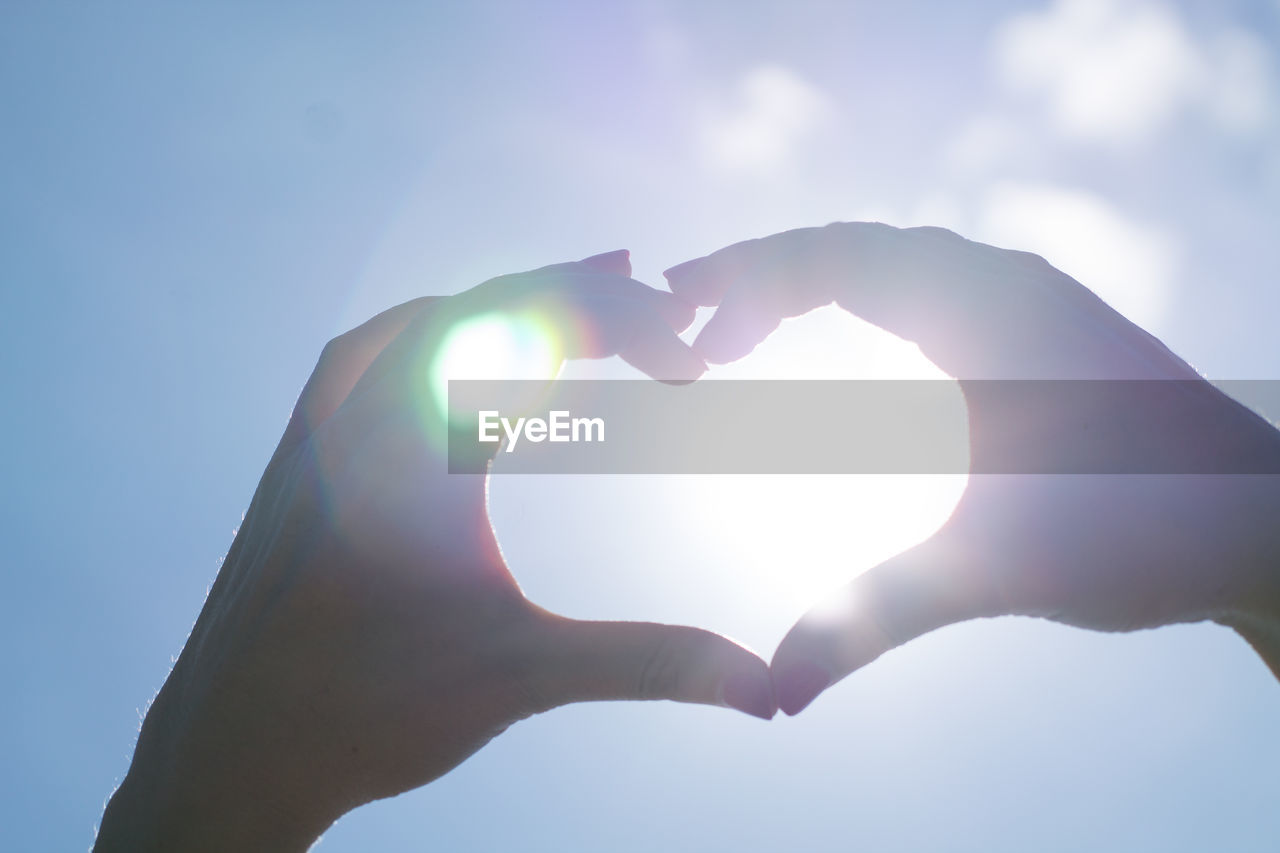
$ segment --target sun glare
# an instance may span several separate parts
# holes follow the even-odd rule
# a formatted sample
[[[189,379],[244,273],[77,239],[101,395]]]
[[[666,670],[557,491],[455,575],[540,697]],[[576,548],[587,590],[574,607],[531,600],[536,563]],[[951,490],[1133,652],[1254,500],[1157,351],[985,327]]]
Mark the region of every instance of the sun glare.
[[[788,623],[830,590],[931,535],[948,519],[965,488],[968,478],[961,474],[927,475],[739,475],[682,477],[676,499],[683,510],[676,513],[691,540],[710,546],[727,588],[749,590],[752,609],[770,620],[785,616]],[[811,379],[950,380],[913,345],[832,307],[786,322],[750,356],[733,364],[714,368],[703,381],[750,379]],[[552,379],[563,365],[561,339],[537,316],[483,315],[454,328],[443,343],[430,373],[437,404],[445,406],[449,379]],[[957,429],[967,428],[961,414]]]
[[[547,323],[534,314],[524,315],[490,313],[471,318],[450,329],[441,343],[430,369],[431,394],[438,411],[448,411],[448,380],[513,379],[553,379],[563,366],[563,348],[557,336]]]
[[[762,606],[796,615],[854,576],[927,538],[947,520],[968,483],[965,474],[930,475],[791,475],[696,477],[688,479],[686,517],[703,540],[714,542],[726,553],[725,569],[748,583]],[[712,370],[706,379],[858,379],[949,380],[948,376],[925,358],[915,346],[833,307],[786,322],[747,359]]]

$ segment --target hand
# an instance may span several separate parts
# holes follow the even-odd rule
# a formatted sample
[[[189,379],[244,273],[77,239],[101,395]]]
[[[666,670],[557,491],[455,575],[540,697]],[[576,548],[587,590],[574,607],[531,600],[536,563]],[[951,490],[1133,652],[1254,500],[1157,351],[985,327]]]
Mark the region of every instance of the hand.
[[[97,850],[305,849],[336,817],[364,803],[412,789],[443,775],[518,719],[573,701],[659,698],[730,706],[767,719],[776,711],[765,661],[723,637],[692,628],[643,623],[583,622],[555,616],[527,600],[508,571],[486,514],[486,476],[447,474],[429,376],[445,333],[470,316],[537,316],[570,358],[618,354],[657,378],[690,379],[706,368],[674,334],[692,321],[692,307],[632,280],[625,251],[497,279],[457,296],[419,299],[389,310],[328,344],[299,401],[185,648],[145,719],[131,770],[106,811]]]
[[[1280,470],[1280,433],[1203,380],[1189,366],[1078,283],[1034,255],[973,243],[945,230],[860,223],[797,230],[729,247],[666,272],[673,292],[698,305],[720,306],[693,345],[709,362],[724,363],[744,356],[786,318],[832,302],[920,346],[923,353],[962,384],[970,416],[971,468],[980,471],[1070,471],[1073,457],[1110,460],[1196,457],[1211,470]],[[978,617],[1011,614],[1039,616],[1092,629],[1116,631],[1209,619],[1230,625],[1248,639],[1280,675],[1280,475],[1036,475],[974,475],[953,516],[934,537],[863,574],[797,623],[781,643],[771,665],[781,710],[794,715],[831,684],[904,642],[943,625]],[[1182,380],[1174,383],[1143,383],[1144,392],[1117,399],[1114,392],[1070,399],[1048,393],[1040,409],[1015,409],[988,384],[967,379],[1033,379]]]

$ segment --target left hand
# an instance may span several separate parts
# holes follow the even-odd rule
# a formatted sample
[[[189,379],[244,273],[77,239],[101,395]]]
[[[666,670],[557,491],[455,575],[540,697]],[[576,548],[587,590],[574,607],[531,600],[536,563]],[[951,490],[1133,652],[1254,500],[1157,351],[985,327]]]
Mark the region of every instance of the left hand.
[[[730,706],[767,719],[776,712],[768,667],[759,657],[723,637],[694,628],[644,623],[586,622],[556,616],[527,600],[507,569],[486,512],[486,476],[447,474],[443,448],[430,439],[440,425],[423,380],[448,328],[471,315],[535,311],[559,340],[566,358],[619,355],[658,379],[693,379],[706,367],[675,335],[693,320],[692,307],[632,280],[624,251],[493,280],[459,295],[406,302],[330,342],[319,360],[179,660],[146,717],[131,770],[107,809],[97,850],[304,849],[336,818],[359,805],[424,785],[450,770],[515,721],[566,703],[593,700],[662,699]]]
[[[1094,630],[1121,631],[1203,620],[1229,625],[1248,640],[1280,678],[1280,432],[1214,387],[1153,337],[1121,316],[1079,283],[1034,255],[976,243],[939,228],[898,229],[876,223],[837,223],[739,243],[667,271],[672,290],[694,304],[719,306],[693,345],[712,362],[730,362],[746,355],[784,319],[832,303],[919,345],[922,353],[959,382],[968,406],[972,477],[952,517],[933,537],[863,573],[798,622],[779,645],[771,665],[781,710],[794,715],[828,687],[882,654],[934,629],[965,620],[1000,615],[1036,616]],[[1040,404],[1028,407],[994,380],[1102,380],[1076,383],[1084,393],[1053,391],[1051,383],[1035,383]]]

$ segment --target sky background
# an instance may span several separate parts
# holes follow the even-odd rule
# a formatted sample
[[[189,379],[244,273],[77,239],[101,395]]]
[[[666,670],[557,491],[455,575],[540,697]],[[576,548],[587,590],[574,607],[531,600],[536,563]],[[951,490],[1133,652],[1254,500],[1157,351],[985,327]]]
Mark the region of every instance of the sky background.
[[[0,629],[0,846],[13,850],[87,850],[106,799],[126,770],[141,715],[181,647],[298,393],[325,341],[380,310],[420,294],[457,292],[491,276],[630,247],[638,278],[660,284],[662,268],[744,238],[847,218],[949,226],[972,238],[1046,254],[1213,379],[1280,379],[1280,286],[1280,2],[1143,0],[736,3],[4,3],[0,19],[0,521],[4,537]],[[1012,617],[946,628],[887,655],[824,695],[800,717],[765,723],[719,709],[665,704],[572,706],[519,724],[437,784],[351,813],[326,834],[319,851],[975,850],[1273,850],[1280,831],[1280,688],[1235,635],[1205,624],[1113,637]],[[945,519],[963,480],[506,477],[493,483],[493,519],[516,576],[534,601],[573,616],[689,622],[724,632],[768,655],[814,594],[925,536]],[[929,375],[915,348],[828,311],[791,324],[751,358],[712,376]],[[569,375],[634,375],[622,364],[573,364]]]

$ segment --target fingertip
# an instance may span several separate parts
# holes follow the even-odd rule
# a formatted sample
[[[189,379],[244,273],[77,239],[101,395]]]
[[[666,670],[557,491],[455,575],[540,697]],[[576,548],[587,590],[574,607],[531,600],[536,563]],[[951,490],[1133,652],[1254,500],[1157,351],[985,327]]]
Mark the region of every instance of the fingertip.
[[[719,303],[727,286],[727,281],[723,276],[715,274],[708,258],[703,257],[681,263],[667,269],[662,273],[673,293],[695,306],[713,306]]]
[[[663,276],[671,283],[673,280],[682,281],[690,276],[704,260],[704,258],[696,258],[670,267],[663,272]]]
[[[720,704],[764,720],[770,720],[777,714],[778,706],[774,693],[772,680],[766,668],[762,666],[759,670],[735,672],[727,676],[721,684],[719,690]]]
[[[825,666],[810,660],[798,660],[774,672],[773,678],[778,707],[789,716],[795,716],[807,707],[812,701],[833,683],[832,673]]]
[[[657,295],[659,311],[670,326],[678,334],[690,327],[696,318],[696,306],[675,294],[654,290],[653,293]]]
[[[578,262],[601,272],[631,277],[630,251],[626,249],[619,249],[585,258]]]
[[[707,364],[702,358],[691,352],[691,358],[675,368],[678,372],[674,375],[652,377],[664,384],[679,386],[692,384],[704,375],[709,368]]]
[[[662,333],[636,341],[619,353],[623,359],[655,380],[669,384],[679,385],[691,383],[701,377],[708,369],[707,362],[671,332]]]
[[[690,349],[708,364],[723,364],[735,361],[751,353],[757,345],[778,327],[781,321],[766,322],[757,317],[746,317],[740,312],[732,312],[738,316],[732,316],[721,307],[698,334]]]
[[[734,709],[760,719],[772,719],[777,710],[768,664],[754,652],[724,636],[693,627],[652,623],[614,622],[583,622],[547,614],[546,629],[540,638],[533,680],[537,694],[548,697],[547,708],[579,701],[625,700],[668,700]]]

